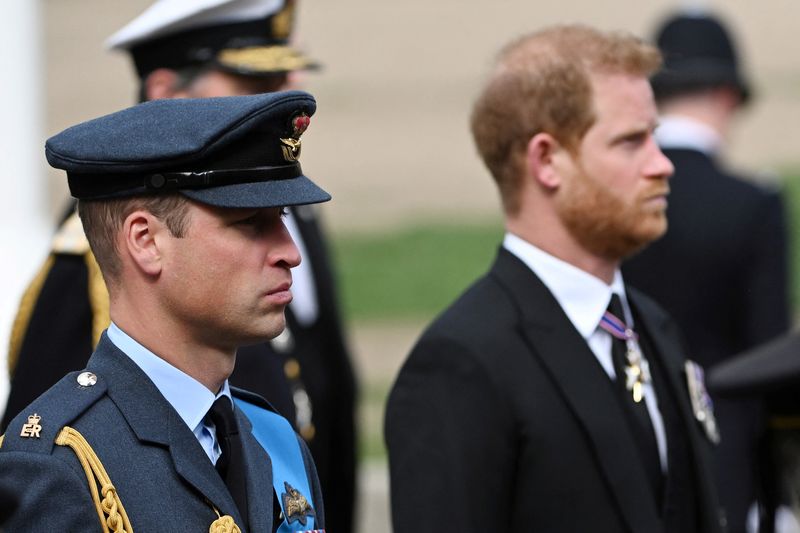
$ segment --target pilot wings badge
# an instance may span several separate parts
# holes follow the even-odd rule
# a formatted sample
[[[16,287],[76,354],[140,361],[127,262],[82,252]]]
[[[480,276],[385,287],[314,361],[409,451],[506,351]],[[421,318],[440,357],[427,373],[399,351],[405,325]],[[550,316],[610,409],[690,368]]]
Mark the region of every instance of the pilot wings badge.
[[[300,113],[291,118],[291,132],[286,138],[280,138],[283,155],[286,161],[293,162],[298,160],[301,152],[301,143],[300,138],[310,124],[310,117],[305,113]]]
[[[305,497],[288,483],[284,482],[286,492],[282,493],[282,500],[287,522],[291,523],[298,520],[302,525],[306,525],[307,521],[307,517],[315,517],[315,512]]]

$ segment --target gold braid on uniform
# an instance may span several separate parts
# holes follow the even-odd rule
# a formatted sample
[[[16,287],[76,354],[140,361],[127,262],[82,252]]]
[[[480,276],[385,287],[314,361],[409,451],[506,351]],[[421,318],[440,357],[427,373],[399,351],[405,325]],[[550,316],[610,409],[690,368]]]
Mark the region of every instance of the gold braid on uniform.
[[[18,361],[24,337],[43,286],[48,275],[53,266],[55,260],[54,255],[50,254],[47,259],[25,291],[21,299],[19,307],[12,326],[7,363],[8,375],[13,377]]]
[[[2,448],[3,443],[4,439],[4,435],[0,435],[0,448]]]
[[[233,518],[228,515],[221,515],[219,511],[212,504],[212,507],[218,517],[211,525],[209,529],[209,533],[241,533],[240,528],[235,523]]]
[[[88,483],[104,533],[133,533],[133,529],[118,495],[100,460],[82,435],[72,428],[65,426],[59,433],[55,441],[57,445],[70,447],[74,451],[82,466],[86,475]]]
[[[87,251],[84,255],[84,259],[88,270],[88,290],[89,300],[92,312],[92,339],[93,347],[97,345],[100,339],[101,334],[110,324],[108,291],[98,264],[94,256],[91,251]]]

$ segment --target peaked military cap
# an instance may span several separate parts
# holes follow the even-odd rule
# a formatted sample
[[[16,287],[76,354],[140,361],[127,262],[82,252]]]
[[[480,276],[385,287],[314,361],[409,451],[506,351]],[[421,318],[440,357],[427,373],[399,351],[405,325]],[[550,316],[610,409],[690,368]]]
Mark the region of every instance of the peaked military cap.
[[[751,94],[750,84],[745,78],[739,66],[739,59],[732,37],[719,19],[710,14],[699,12],[687,12],[675,15],[665,20],[656,34],[657,45],[664,58],[662,69],[655,74],[651,81],[657,98],[696,89],[720,85],[732,85],[740,91],[743,101],[747,101]]]
[[[709,387],[720,394],[737,395],[760,395],[800,385],[800,332],[793,332],[747,351],[715,366],[709,374]]]
[[[318,64],[289,43],[294,21],[294,0],[158,0],[142,14],[109,38],[106,44],[109,48],[129,51],[140,79],[159,68],[178,69],[193,66],[211,66],[239,74],[252,76],[269,75],[316,68]]]
[[[275,207],[325,202],[331,197],[302,173],[299,160],[302,136],[315,110],[315,99],[301,90],[256,95],[197,99],[171,99],[148,102],[71,127],[48,140],[45,149],[49,165],[66,171],[72,195],[81,200],[96,200],[176,192],[199,202],[219,207],[240,208]]]

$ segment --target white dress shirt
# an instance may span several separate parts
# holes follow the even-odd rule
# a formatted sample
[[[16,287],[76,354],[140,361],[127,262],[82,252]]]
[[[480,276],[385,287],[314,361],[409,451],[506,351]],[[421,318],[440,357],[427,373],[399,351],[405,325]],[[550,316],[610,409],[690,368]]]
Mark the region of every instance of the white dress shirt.
[[[612,336],[598,326],[608,306],[613,292],[621,298],[626,323],[633,327],[633,317],[626,297],[625,288],[620,271],[616,271],[611,285],[584,271],[547,253],[517,236],[507,232],[503,242],[503,247],[517,257],[531,269],[553,295],[573,325],[585,340],[601,366],[612,380],[617,379],[612,360]],[[644,385],[644,397],[656,437],[662,470],[667,471],[667,451],[666,434],[663,421],[652,384]]]
[[[723,141],[720,135],[711,127],[703,123],[687,117],[672,115],[664,115],[659,118],[659,125],[655,132],[655,138],[659,146],[663,149],[689,149],[702,152],[709,156],[714,154],[721,148]]]
[[[172,406],[194,434],[214,465],[222,452],[216,439],[215,426],[210,420],[206,420],[206,415],[216,399],[224,395],[232,400],[227,379],[218,394],[214,394],[201,383],[156,355],[133,339],[112,322],[107,331],[110,341],[122,351],[147,375],[164,397]]]

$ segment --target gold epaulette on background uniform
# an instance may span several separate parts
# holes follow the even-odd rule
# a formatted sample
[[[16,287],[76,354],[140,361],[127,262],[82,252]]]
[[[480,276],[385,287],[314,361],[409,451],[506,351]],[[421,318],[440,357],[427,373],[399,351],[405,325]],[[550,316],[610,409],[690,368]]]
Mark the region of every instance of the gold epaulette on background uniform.
[[[97,346],[102,332],[110,325],[109,297],[107,288],[98,264],[93,254],[89,251],[84,256],[88,271],[88,284],[89,300],[92,312],[92,340],[93,346]]]
[[[32,315],[45,281],[54,263],[54,256],[51,254],[47,259],[25,291],[21,299],[18,311],[13,321],[9,344],[9,353],[7,361],[8,375],[13,377],[18,360],[23,340],[29,324]]]
[[[7,363],[8,375],[13,378],[24,339],[33,313],[45,282],[56,260],[55,254],[65,254],[83,256],[88,272],[88,297],[92,314],[92,344],[96,347],[102,333],[110,325],[108,292],[98,265],[90,249],[77,213],[73,213],[61,226],[53,239],[51,253],[23,294],[12,326]]]
[[[87,240],[78,213],[74,212],[60,227],[52,242],[52,253],[79,255],[83,255],[88,272],[88,283],[89,301],[92,312],[92,336],[93,346],[97,346],[101,333],[110,325],[108,292],[98,265]]]

